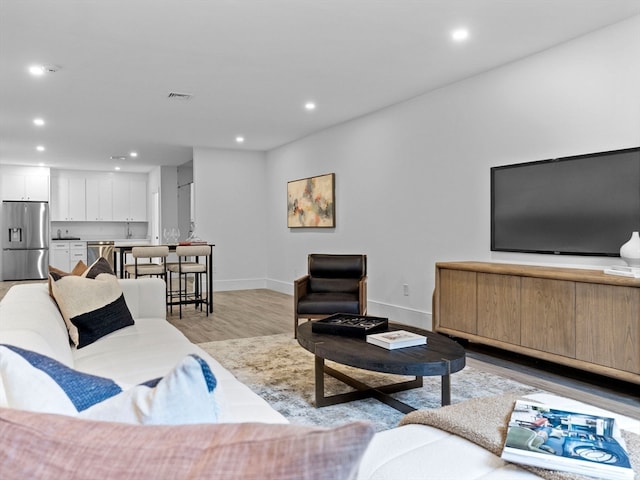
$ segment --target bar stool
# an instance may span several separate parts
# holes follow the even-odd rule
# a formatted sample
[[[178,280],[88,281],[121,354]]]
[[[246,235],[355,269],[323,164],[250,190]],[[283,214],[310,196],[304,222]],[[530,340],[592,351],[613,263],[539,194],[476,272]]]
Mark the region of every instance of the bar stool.
[[[126,276],[136,278],[143,276],[154,276],[163,278],[166,283],[166,259],[169,253],[168,246],[141,246],[132,248],[132,255],[134,259],[134,263],[125,266]],[[146,261],[140,261],[140,259],[146,259]],[[157,261],[153,261],[155,258]]]
[[[178,259],[178,263],[167,266],[170,273],[177,273],[179,278],[178,302],[180,313],[180,318],[182,318],[182,305],[193,304],[201,310],[204,303],[206,307],[206,315],[208,316],[209,310],[207,300],[203,293],[203,287],[206,286],[207,296],[210,295],[211,285],[207,284],[208,273],[210,268],[209,261],[211,250],[211,246],[207,245],[192,245],[188,246],[180,246],[176,247],[176,252]],[[188,282],[190,274],[193,274],[193,291],[189,292]],[[176,292],[170,291],[170,305],[175,304],[173,297]],[[205,258],[205,264],[198,262],[201,256]],[[202,280],[203,274],[205,281]]]

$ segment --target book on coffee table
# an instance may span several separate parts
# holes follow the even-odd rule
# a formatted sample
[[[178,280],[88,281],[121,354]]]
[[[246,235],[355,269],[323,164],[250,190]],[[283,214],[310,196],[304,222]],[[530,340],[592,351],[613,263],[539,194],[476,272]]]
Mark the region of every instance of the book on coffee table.
[[[427,344],[427,337],[403,330],[398,330],[374,334],[367,335],[366,340],[367,342],[390,350],[415,346]]]
[[[610,417],[555,408],[551,405],[524,400],[517,400],[509,421],[505,443],[501,457],[508,461],[547,469],[573,473],[605,479],[618,480],[632,480],[635,476],[618,426],[614,418]]]

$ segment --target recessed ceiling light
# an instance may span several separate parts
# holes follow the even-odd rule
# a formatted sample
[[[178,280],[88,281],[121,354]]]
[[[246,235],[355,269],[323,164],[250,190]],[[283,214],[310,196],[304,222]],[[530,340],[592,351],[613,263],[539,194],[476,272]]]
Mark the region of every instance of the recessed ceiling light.
[[[35,76],[41,76],[48,73],[54,73],[58,71],[60,67],[53,65],[33,65],[29,67],[29,73]]]
[[[44,119],[40,118],[35,118],[33,121],[34,124],[38,126],[43,126],[45,123]]]
[[[134,151],[131,151],[129,155],[134,158],[138,156],[138,153]]]
[[[126,160],[126,156],[110,156],[110,159],[116,161],[124,161]]]
[[[44,67],[40,65],[29,66],[29,73],[35,76],[39,76],[44,74],[45,72]]]
[[[466,40],[469,36],[469,32],[467,29],[463,28],[458,28],[460,29],[456,29],[451,32],[451,36],[454,41],[460,42]]]
[[[37,151],[41,152],[45,151],[45,147],[41,145],[37,146],[36,149]]]
[[[121,170],[120,169],[119,165],[118,167],[117,165],[114,169],[117,171]]]
[[[245,139],[244,138],[243,136],[237,136],[235,139],[236,142],[239,143],[243,143]]]
[[[313,102],[310,101],[306,103],[305,104],[304,108],[308,111],[312,111],[316,109],[316,104]]]

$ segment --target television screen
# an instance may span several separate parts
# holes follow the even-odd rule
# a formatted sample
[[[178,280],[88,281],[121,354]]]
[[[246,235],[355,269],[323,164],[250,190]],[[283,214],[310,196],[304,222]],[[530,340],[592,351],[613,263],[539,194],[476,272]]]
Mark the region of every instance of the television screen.
[[[632,232],[640,230],[640,147],[622,150],[496,167],[491,168],[491,251],[503,251],[604,256],[619,256],[620,247],[630,238]]]

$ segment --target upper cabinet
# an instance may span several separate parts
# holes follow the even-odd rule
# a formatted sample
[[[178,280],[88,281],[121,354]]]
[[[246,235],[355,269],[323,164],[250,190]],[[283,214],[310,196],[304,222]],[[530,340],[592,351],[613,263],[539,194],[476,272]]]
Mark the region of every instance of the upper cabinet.
[[[79,221],[102,222],[116,221],[121,222],[147,222],[147,180],[145,174],[118,174],[91,172],[68,171],[58,170],[51,179],[51,221]]]
[[[147,221],[147,184],[146,180],[142,178],[132,177],[116,176],[113,180],[113,221],[140,222]]]
[[[4,166],[0,171],[0,195],[3,200],[28,201],[49,201],[49,168]]]
[[[73,176],[69,177],[61,175],[51,177],[51,221],[86,221],[86,209],[85,205],[86,193],[85,178]]]
[[[111,176],[105,177],[91,177],[86,179],[86,217],[88,221],[110,221],[114,220],[113,215],[113,184]]]

